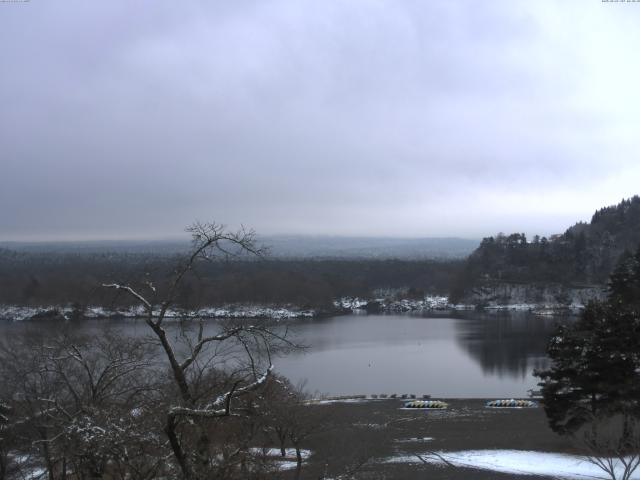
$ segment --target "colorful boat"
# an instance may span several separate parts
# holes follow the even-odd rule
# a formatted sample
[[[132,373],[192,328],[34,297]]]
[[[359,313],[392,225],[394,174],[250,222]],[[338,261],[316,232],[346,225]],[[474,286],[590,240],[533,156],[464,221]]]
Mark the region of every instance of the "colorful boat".
[[[487,402],[486,406],[490,408],[528,408],[537,407],[537,403],[529,400],[513,399],[500,399]]]
[[[417,409],[443,409],[448,407],[448,404],[442,401],[434,400],[416,400],[408,402],[404,403],[404,408]]]

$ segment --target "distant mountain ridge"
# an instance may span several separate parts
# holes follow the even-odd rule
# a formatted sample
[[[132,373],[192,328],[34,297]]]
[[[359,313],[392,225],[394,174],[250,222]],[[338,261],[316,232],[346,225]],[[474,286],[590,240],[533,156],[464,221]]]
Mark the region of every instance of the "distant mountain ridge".
[[[636,195],[617,204],[600,209],[594,213],[589,223],[579,222],[569,228],[562,234],[548,238],[535,236],[529,241],[523,233],[517,233],[484,238],[479,246],[469,257],[452,293],[453,298],[466,298],[474,288],[492,286],[499,284],[559,284],[570,287],[582,287],[590,285],[605,285],[618,260],[625,251],[635,251],[640,244],[640,197]]]
[[[270,256],[276,258],[321,259],[461,259],[466,257],[479,245],[479,240],[458,238],[411,238],[365,237],[316,236],[296,235],[259,236],[258,242],[268,247]],[[0,247],[20,252],[39,253],[88,254],[115,253],[172,255],[186,252],[189,248],[188,241],[97,241],[55,242],[0,242]]]
[[[467,257],[479,244],[479,240],[450,237],[444,238],[403,238],[381,237],[357,237],[280,235],[261,238],[264,244],[269,246],[271,255],[276,257],[295,258],[306,258],[363,259],[368,258],[391,259],[425,259],[430,258],[453,259],[459,259]]]

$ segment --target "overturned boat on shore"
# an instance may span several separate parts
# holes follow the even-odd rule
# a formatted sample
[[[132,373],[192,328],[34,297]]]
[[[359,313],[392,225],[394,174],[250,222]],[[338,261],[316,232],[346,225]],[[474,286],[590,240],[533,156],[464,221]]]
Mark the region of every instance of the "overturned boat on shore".
[[[416,400],[408,402],[404,403],[404,408],[413,409],[444,409],[448,407],[448,404],[442,401],[436,400]]]
[[[489,408],[530,408],[537,407],[537,403],[530,400],[502,399],[490,401],[485,405]]]

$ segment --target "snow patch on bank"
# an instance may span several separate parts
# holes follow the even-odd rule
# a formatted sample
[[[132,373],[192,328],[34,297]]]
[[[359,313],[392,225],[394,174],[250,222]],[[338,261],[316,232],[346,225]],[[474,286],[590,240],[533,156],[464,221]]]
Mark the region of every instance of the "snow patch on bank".
[[[164,317],[177,319],[196,318],[211,318],[293,319],[317,317],[322,314],[357,313],[396,313],[459,310],[474,310],[478,306],[474,304],[451,304],[447,296],[426,296],[421,299],[410,299],[394,297],[378,297],[370,299],[355,297],[342,297],[333,302],[334,311],[321,311],[313,309],[305,309],[295,305],[281,305],[283,306],[234,304],[217,307],[210,306],[194,310],[168,309]],[[124,308],[108,308],[100,306],[89,306],[79,309],[69,306],[32,306],[0,305],[0,320],[19,321],[32,319],[49,320],[53,319],[92,318],[141,318],[147,316],[143,306],[135,306]],[[575,302],[567,305],[539,303],[498,303],[494,301],[481,303],[483,309],[490,311],[529,311],[538,315],[555,315],[569,311],[577,311],[585,307],[583,303]],[[153,313],[159,314],[159,309]]]
[[[597,466],[590,462],[584,457],[566,454],[530,451],[510,450],[472,450],[468,451],[426,453],[415,455],[405,455],[392,457],[386,460],[385,463],[425,463],[446,466],[448,462],[457,467],[465,467],[492,471],[510,474],[547,476],[566,479],[607,479],[606,473]],[[640,471],[636,471],[631,477],[631,480],[640,480]]]
[[[407,443],[426,442],[430,442],[434,440],[434,438],[432,437],[412,437],[410,438],[400,439],[396,439],[395,442],[398,443]]]
[[[280,449],[275,447],[262,449],[264,448],[255,447],[248,450],[253,454],[268,457],[277,457],[282,458]],[[285,448],[285,457],[296,457],[296,450],[293,448]],[[301,449],[300,451],[302,459],[307,459],[311,456],[311,451],[306,449]]]
[[[329,405],[339,403],[351,403],[355,404],[360,403],[365,403],[371,400],[370,399],[364,398],[345,398],[343,399],[333,399],[313,400],[309,400],[307,403],[311,405]]]
[[[281,452],[279,448],[250,448],[249,451],[254,455],[258,457],[263,457],[272,461],[280,471],[289,470],[297,468],[296,450],[293,448],[285,448],[285,457],[281,457]],[[301,449],[300,452],[304,465],[311,455],[311,451],[306,449]]]
[[[38,480],[45,479],[48,477],[46,469],[35,462],[32,459],[29,455],[17,455],[10,452],[9,456],[15,463],[18,468],[15,478],[18,478],[26,480]]]

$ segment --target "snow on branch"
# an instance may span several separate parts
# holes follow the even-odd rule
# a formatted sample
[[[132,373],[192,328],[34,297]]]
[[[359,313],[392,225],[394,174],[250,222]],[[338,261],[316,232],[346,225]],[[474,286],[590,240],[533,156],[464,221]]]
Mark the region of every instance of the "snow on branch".
[[[202,409],[198,409],[182,407],[175,407],[171,408],[169,415],[174,417],[179,416],[183,416],[209,418],[233,415],[231,414],[231,400],[256,390],[265,384],[267,380],[272,373],[274,366],[270,365],[262,376],[261,376],[253,382],[241,388],[233,388],[229,391],[217,397],[213,402]]]
[[[102,284],[102,286],[106,288],[110,288],[118,290],[123,290],[144,304],[148,311],[152,311],[152,306],[150,302],[144,297],[129,286],[114,283],[112,284]]]

